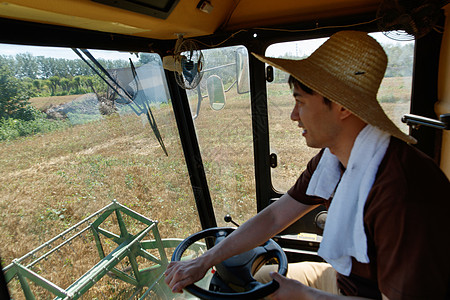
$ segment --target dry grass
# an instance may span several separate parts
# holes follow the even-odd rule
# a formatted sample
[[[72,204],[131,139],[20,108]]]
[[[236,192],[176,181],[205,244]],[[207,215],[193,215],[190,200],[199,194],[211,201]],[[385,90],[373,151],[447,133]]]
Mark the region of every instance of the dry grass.
[[[72,101],[81,95],[67,95],[65,96],[44,97],[39,97],[31,98],[30,101],[31,105],[39,109],[47,108],[51,105],[59,105],[67,103]]]
[[[123,118],[116,116],[90,124],[73,127],[66,131],[52,133],[0,144],[1,184],[0,208],[2,217],[0,223],[1,233],[1,255],[4,266],[16,258],[20,257],[75,223],[108,204],[114,199],[146,216],[160,221],[160,229],[163,237],[184,236],[200,229],[198,222],[192,222],[196,217],[193,198],[190,192],[190,186],[180,146],[177,139],[177,129],[170,125],[170,109],[161,109],[160,129],[169,152],[169,158],[165,157],[148,126],[143,127],[140,119],[130,116]],[[70,273],[60,272],[55,283],[64,287],[73,281],[73,277],[84,273],[72,269]],[[91,256],[89,264],[77,261],[76,266],[94,265],[98,255]],[[82,244],[71,248],[77,253],[83,254],[86,246]],[[59,268],[57,264],[45,271],[51,275]],[[161,120],[168,120],[167,125]],[[175,205],[179,201],[183,205]]]
[[[175,237],[185,237],[201,229],[173,115],[169,106],[163,106],[154,113],[170,157],[164,155],[149,126],[133,115],[108,117],[102,120],[83,125],[77,125],[66,130],[0,143],[0,206],[1,220],[0,252],[3,266],[20,257],[82,219],[108,204],[114,199],[149,218],[160,221],[159,228],[162,238]],[[222,111],[212,111],[206,101],[202,105],[200,114],[195,123],[218,225],[225,225],[222,219],[225,214],[231,213],[236,221],[241,223],[256,213],[251,116],[249,95],[239,95],[231,91],[227,95],[227,104]],[[278,154],[278,168],[273,169],[274,186],[281,191],[288,189],[303,169],[309,159],[317,150],[307,148],[297,129],[289,117],[293,101],[286,84],[270,85],[269,112],[271,150]],[[81,240],[71,246],[69,253],[63,253],[37,267],[37,271],[64,288],[76,279],[99,259],[93,244]],[[131,290],[128,286],[106,276],[101,283],[96,284],[86,297],[102,299],[120,299]],[[384,103],[387,114],[397,121],[408,109],[408,103],[400,103],[401,110],[394,110],[394,103]],[[9,285],[15,299],[22,299],[22,293],[18,289],[18,285],[16,280]],[[40,299],[50,298],[42,290]]]
[[[219,225],[229,225],[222,221],[226,214],[230,213],[236,222],[242,223],[256,213],[256,207],[254,177],[252,132],[250,103],[249,94],[239,95],[232,89],[227,95],[226,107],[219,111],[213,111],[205,100],[202,104],[200,113],[195,122],[199,142],[202,153],[202,157],[215,212]],[[196,107],[197,99],[191,100],[191,107]]]

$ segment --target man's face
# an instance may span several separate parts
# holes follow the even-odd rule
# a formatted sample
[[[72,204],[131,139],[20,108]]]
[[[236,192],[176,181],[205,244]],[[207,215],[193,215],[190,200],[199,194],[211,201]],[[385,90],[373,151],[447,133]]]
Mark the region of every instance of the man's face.
[[[293,95],[295,99],[295,105],[291,114],[291,120],[298,122],[298,126],[303,129],[302,134],[305,137],[307,145],[314,148],[323,148],[327,147],[331,148],[336,142],[336,138],[339,131],[339,124],[336,112],[338,105],[334,103],[331,103],[331,107],[325,103],[323,97],[315,92],[311,95],[302,90],[296,83],[293,90]]]

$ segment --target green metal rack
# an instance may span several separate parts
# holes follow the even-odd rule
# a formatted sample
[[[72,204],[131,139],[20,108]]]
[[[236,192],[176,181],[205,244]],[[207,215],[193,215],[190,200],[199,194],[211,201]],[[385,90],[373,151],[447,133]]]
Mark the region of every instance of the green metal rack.
[[[6,281],[9,282],[17,276],[21,287],[27,300],[36,298],[28,282],[30,281],[55,295],[55,299],[78,299],[103,277],[107,274],[135,286],[135,292],[130,298],[134,298],[146,288],[145,293],[138,299],[143,299],[156,287],[163,290],[163,294],[168,295],[172,294],[168,287],[162,282],[164,272],[168,264],[168,260],[165,249],[176,247],[182,239],[161,239],[157,226],[157,221],[151,220],[115,201],[71,227],[52,239],[20,258],[15,260],[3,269]],[[32,270],[33,266],[70,243],[76,238],[81,237],[88,231],[92,233],[100,259],[98,263],[68,287],[63,289]],[[114,213],[120,230],[120,235],[111,232],[101,227],[104,221]],[[141,223],[144,228],[135,234],[131,234],[124,219],[124,214]],[[106,238],[114,242],[118,246],[106,255],[101,240]],[[128,273],[115,267],[127,257],[133,271]],[[140,268],[137,257],[145,258],[143,260],[152,262],[150,267]],[[205,244],[196,244],[192,250],[201,252]],[[158,257],[148,251],[157,249]],[[46,250],[48,251],[36,258],[36,254]],[[152,233],[153,239],[144,239]],[[35,259],[26,264],[30,259]]]

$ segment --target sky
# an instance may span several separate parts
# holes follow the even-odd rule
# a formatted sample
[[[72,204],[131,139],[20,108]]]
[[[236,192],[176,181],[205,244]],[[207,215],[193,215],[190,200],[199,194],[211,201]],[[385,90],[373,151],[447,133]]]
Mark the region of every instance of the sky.
[[[75,52],[69,48],[48,47],[30,46],[18,45],[4,44],[0,44],[0,55],[13,56],[19,53],[29,53],[35,56],[43,56],[56,58],[75,59],[79,58]],[[97,58],[101,58],[110,60],[121,59],[128,60],[129,57],[131,57],[130,53],[126,52],[111,51],[93,50],[89,50],[92,55]]]

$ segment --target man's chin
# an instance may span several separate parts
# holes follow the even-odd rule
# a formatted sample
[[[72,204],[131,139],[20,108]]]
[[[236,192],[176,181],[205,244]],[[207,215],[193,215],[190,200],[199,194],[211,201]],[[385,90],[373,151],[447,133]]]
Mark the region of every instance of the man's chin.
[[[317,148],[319,149],[324,148],[324,147],[313,141],[309,140],[305,138],[306,144],[308,147],[313,148]]]

